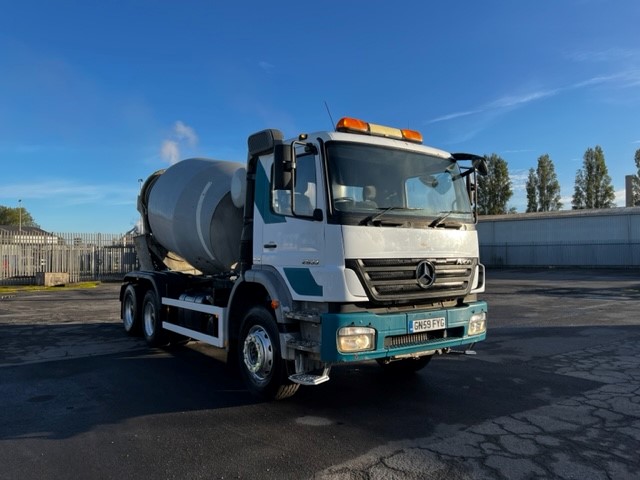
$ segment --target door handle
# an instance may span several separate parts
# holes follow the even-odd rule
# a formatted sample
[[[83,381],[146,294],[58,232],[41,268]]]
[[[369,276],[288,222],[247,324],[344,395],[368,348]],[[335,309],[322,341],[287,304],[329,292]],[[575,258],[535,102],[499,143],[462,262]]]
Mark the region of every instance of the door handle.
[[[272,242],[270,243],[264,244],[263,247],[267,249],[273,249],[277,248],[277,244],[276,244]]]

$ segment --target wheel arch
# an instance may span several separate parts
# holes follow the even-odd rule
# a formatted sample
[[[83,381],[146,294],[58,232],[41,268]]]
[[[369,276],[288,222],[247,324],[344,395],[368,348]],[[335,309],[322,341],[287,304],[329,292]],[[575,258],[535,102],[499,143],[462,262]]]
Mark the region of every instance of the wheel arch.
[[[235,285],[231,293],[229,304],[229,337],[231,344],[237,340],[244,315],[249,309],[256,305],[265,306],[274,316],[277,324],[285,323],[284,312],[292,307],[292,298],[283,280],[277,271],[265,270],[248,270]],[[278,300],[275,308],[271,305],[272,300]]]

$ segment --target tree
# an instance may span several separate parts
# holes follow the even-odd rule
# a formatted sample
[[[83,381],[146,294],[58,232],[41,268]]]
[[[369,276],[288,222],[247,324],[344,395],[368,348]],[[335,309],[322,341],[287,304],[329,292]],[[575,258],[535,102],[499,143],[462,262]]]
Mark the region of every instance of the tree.
[[[485,156],[488,166],[488,175],[478,177],[478,205],[480,214],[484,215],[507,214],[507,204],[513,193],[511,187],[512,183],[509,177],[508,166],[506,161],[496,154],[493,154],[488,157]]]
[[[632,181],[632,202],[633,206],[640,206],[640,148],[635,153],[635,163],[637,171],[637,174],[633,176]]]
[[[17,207],[13,208],[0,205],[0,225],[8,225],[28,227],[37,227],[37,225],[29,212],[24,207]]]
[[[526,186],[527,196],[527,212],[537,212],[556,211],[562,209],[562,204],[560,201],[560,185],[557,179],[553,162],[547,154],[538,157],[537,170],[530,169]]]
[[[606,165],[603,151],[600,146],[596,146],[594,150],[590,148],[585,152],[583,159],[583,168],[579,169],[576,175],[574,191],[572,202],[573,209],[598,208],[611,208],[615,206],[615,194]]]
[[[579,169],[576,175],[574,189],[574,194],[572,199],[572,203],[573,209],[586,208],[582,206],[586,204],[586,195],[585,191],[582,186],[585,184],[585,180],[583,170]]]
[[[526,184],[527,201],[527,205],[526,212],[538,212],[537,190],[537,186],[538,180],[534,169],[530,168]]]

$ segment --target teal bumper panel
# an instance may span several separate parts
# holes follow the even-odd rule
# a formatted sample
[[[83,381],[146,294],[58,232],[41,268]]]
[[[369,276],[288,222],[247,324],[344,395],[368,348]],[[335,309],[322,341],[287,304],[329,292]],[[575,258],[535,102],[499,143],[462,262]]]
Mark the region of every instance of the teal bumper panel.
[[[468,324],[472,315],[487,311],[487,302],[474,302],[464,306],[443,310],[387,314],[376,314],[367,312],[330,314],[322,314],[323,343],[321,349],[321,357],[323,361],[332,363],[349,362],[426,352],[446,348],[456,347],[481,341],[486,338],[486,332],[479,335],[468,336]],[[370,327],[376,329],[376,350],[356,353],[341,353],[337,347],[337,334],[340,328],[349,326]],[[437,322],[444,318],[446,325],[444,329],[412,333],[409,327],[417,320],[427,320]]]

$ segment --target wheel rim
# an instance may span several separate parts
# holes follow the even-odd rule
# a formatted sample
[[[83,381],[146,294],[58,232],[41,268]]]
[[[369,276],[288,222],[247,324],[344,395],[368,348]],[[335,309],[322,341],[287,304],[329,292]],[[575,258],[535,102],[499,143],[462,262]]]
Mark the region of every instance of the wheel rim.
[[[244,363],[248,373],[252,380],[257,383],[264,383],[268,378],[271,373],[273,366],[273,346],[270,338],[266,330],[262,326],[254,325],[249,331],[245,339],[243,347],[243,353]]]
[[[124,311],[123,323],[126,330],[130,330],[134,324],[135,314],[133,301],[130,295],[127,295],[125,300]]]
[[[144,309],[144,323],[145,333],[147,337],[152,337],[155,332],[155,319],[156,317],[155,312],[155,308],[151,302],[147,302]]]

